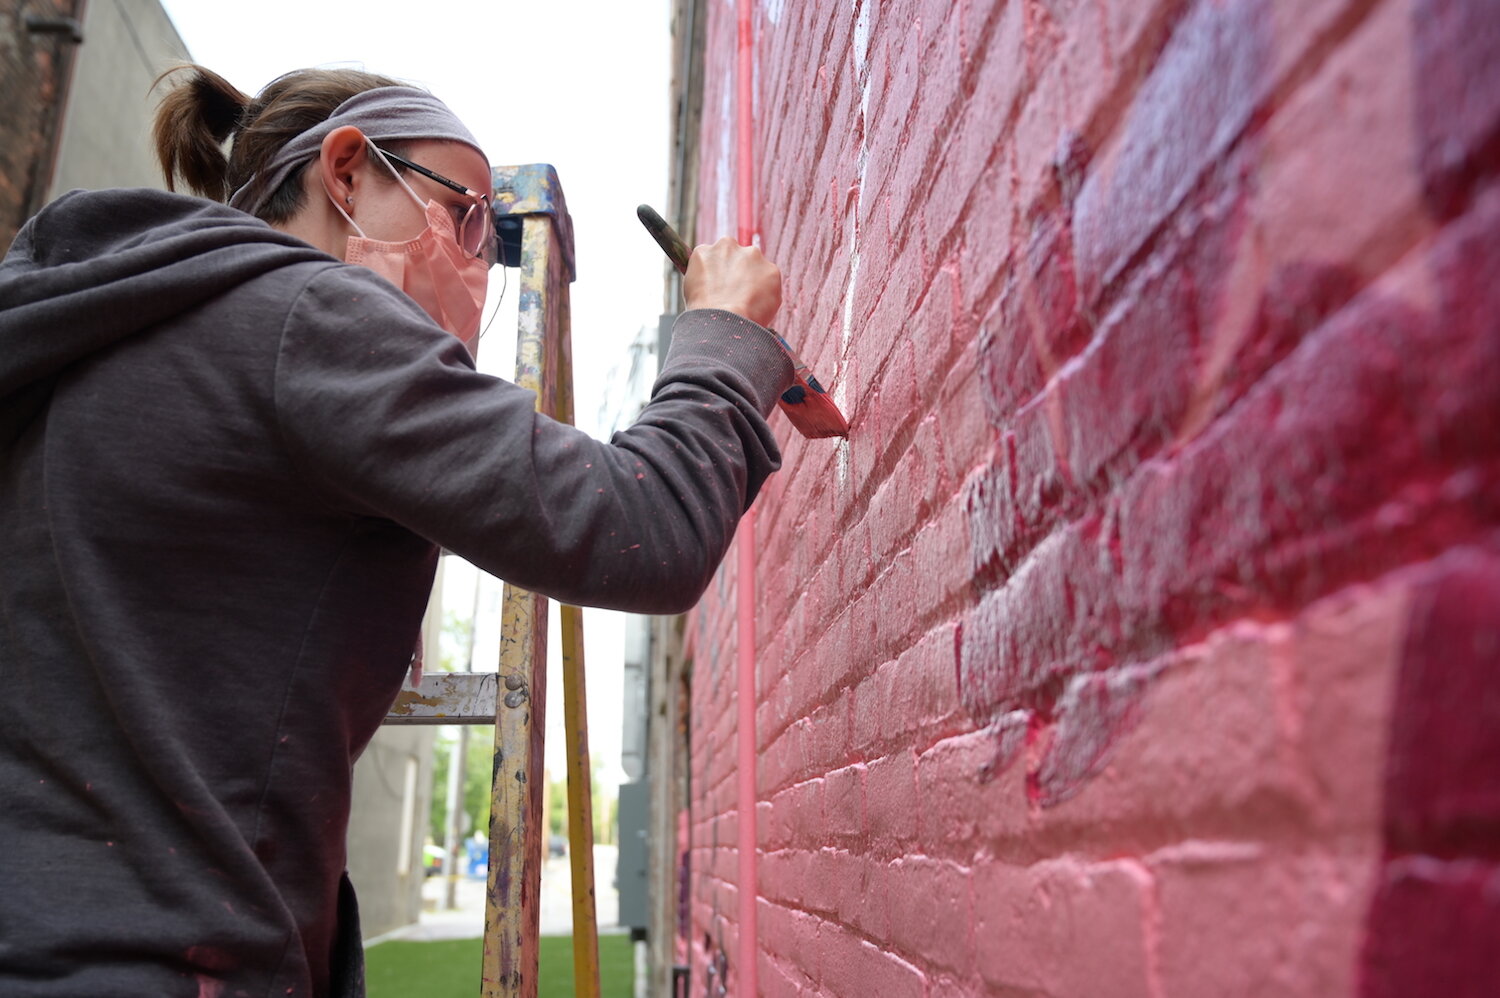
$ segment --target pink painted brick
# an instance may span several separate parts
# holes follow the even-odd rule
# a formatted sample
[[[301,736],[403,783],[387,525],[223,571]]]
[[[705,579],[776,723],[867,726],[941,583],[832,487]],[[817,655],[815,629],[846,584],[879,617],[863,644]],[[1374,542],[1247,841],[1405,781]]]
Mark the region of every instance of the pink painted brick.
[[[756,906],[759,928],[766,940],[765,949],[785,964],[803,971],[816,966],[818,949],[817,939],[821,920],[807,912],[761,899]]]
[[[888,868],[885,861],[864,853],[825,847],[818,852],[810,874],[809,907],[821,912],[836,923],[854,928],[868,935],[880,937],[889,932],[892,902],[900,903],[900,897],[891,893]]]
[[[848,654],[852,666],[851,675],[862,675],[876,662],[878,601],[866,589],[856,597],[850,612],[850,624]]]
[[[974,50],[977,69],[972,95],[954,118],[950,136],[929,175],[919,179],[928,186],[931,220],[935,238],[942,241],[961,219],[964,207],[982,175],[1006,153],[1001,140],[1018,98],[1027,84],[1023,72],[1026,38],[1021,5],[1006,4]]]
[[[896,903],[891,906],[890,943],[899,952],[920,956],[922,965],[967,974],[973,972],[975,960],[973,870],[955,863],[917,856],[903,858],[891,864],[889,886]]]
[[[955,355],[933,407],[940,420],[939,430],[944,442],[945,473],[949,480],[961,481],[986,458],[996,439],[994,427],[988,418],[981,397],[981,386],[977,371],[977,344],[971,342]]]
[[[1418,223],[1410,217],[1422,198],[1420,174],[1412,170],[1412,149],[1420,144],[1415,106],[1419,93],[1410,85],[1418,57],[1412,38],[1417,4],[1402,0],[1376,5],[1358,29],[1319,66],[1319,70],[1267,124],[1261,182],[1265,187],[1266,247],[1275,262],[1292,253],[1336,261],[1373,274],[1385,269],[1410,240],[1411,234],[1374,238],[1394,224],[1408,226]],[[1331,117],[1325,113],[1330,101],[1340,102],[1340,113]],[[1357,137],[1359,152],[1347,147]]]
[[[1500,930],[1500,865],[1487,858],[1442,859],[1423,855],[1399,855],[1383,864],[1380,881],[1369,919],[1369,931],[1362,954],[1363,995],[1376,998],[1432,994],[1465,998],[1484,998],[1500,975],[1500,960],[1493,942]]]
[[[846,893],[849,871],[848,854],[830,846],[808,847],[808,863],[806,869],[806,879],[801,886],[802,907],[823,917],[836,914]]]
[[[802,848],[815,848],[825,837],[825,816],[823,804],[823,779],[812,779],[791,788],[786,792],[786,808],[785,816],[791,843]]]
[[[763,842],[770,848],[786,848],[794,844],[800,832],[795,823],[796,809],[796,797],[802,784],[797,784],[773,794],[770,799],[771,809],[769,814],[757,815],[763,819],[761,825]]]
[[[810,723],[804,719],[799,719],[786,727],[769,746],[762,750],[758,770],[758,786],[762,794],[771,794],[806,777],[808,768],[807,745]]]
[[[884,951],[835,924],[826,924],[819,936],[823,946],[818,977],[821,993],[846,998],[866,998],[871,995],[879,995],[883,998],[924,998],[925,979],[921,972],[897,955]]]
[[[770,848],[768,824],[773,808],[769,798],[771,791],[763,778],[757,777],[755,813],[756,817],[756,847],[758,854],[762,854]]]
[[[910,535],[915,527],[915,509],[910,497],[912,485],[909,476],[898,472],[882,483],[871,501],[872,541],[875,546],[875,554],[882,562],[886,562],[897,552],[907,546]]]
[[[893,891],[890,865],[881,858],[867,853],[851,853],[849,858],[852,868],[844,881],[844,890],[837,909],[844,923],[855,928],[866,936],[877,939],[888,938],[894,908],[902,903],[902,897]]]
[[[1465,767],[1408,733],[1458,710],[1428,688],[1393,694],[1404,650],[1462,663],[1442,650],[1464,629],[1419,618],[1415,598],[1500,523],[1500,435],[1487,417],[1500,376],[1497,269],[1492,32],[1474,0],[1337,0],[1240,5],[1179,0],[1036,3],[826,0],[759,10],[759,205],[767,243],[789,273],[781,324],[844,396],[855,430],[847,446],[800,439],[774,416],[786,463],[761,499],[758,640],[763,991],[778,994],[1352,994],[1357,970],[1382,994],[1443,980],[1417,953],[1439,937],[1455,952],[1489,925],[1484,872],[1413,878],[1398,850],[1433,834],[1452,851],[1490,799]],[[735,939],[734,572],[719,573],[694,624],[692,961],[697,976]],[[732,161],[716,161],[733,74],[708,74],[699,176],[701,227],[733,227]],[[733,7],[709,6],[709,64],[733,65]],[[856,18],[869,29],[866,61],[855,58]],[[1484,738],[1455,725],[1460,758]],[[1383,798],[1387,744],[1398,794]],[[856,316],[847,346],[842,337],[846,297]],[[940,918],[970,899],[974,918]]]
[[[992,585],[1002,584],[1014,568],[1009,555],[1015,548],[1015,537],[1017,533],[1014,473],[1015,437],[1013,433],[1006,433],[991,462],[973,474],[965,484],[963,501],[970,524],[970,569],[974,578]]]
[[[850,695],[845,692],[832,702],[816,709],[808,720],[806,740],[806,764],[817,772],[827,772],[847,761],[849,754],[849,731]]]
[[[1500,372],[1500,351],[1493,338],[1472,334],[1471,310],[1496,294],[1490,284],[1470,283],[1472,268],[1500,258],[1500,246],[1482,220],[1500,214],[1500,199],[1485,199],[1472,214],[1450,226],[1428,254],[1407,260],[1341,312],[1268,374],[1250,395],[1166,467],[1145,468],[1121,490],[1120,540],[1127,633],[1134,627],[1165,627],[1177,635],[1199,635],[1259,589],[1261,604],[1298,606],[1352,581],[1375,576],[1406,560],[1430,555],[1478,526],[1484,503],[1466,496],[1419,490],[1382,515],[1383,499],[1397,482],[1450,475],[1473,455],[1500,450],[1500,436],[1478,417],[1484,372]],[[1430,282],[1434,274],[1456,293],[1430,321],[1407,305],[1408,281]],[[1368,445],[1372,434],[1390,442],[1377,452]],[[1320,523],[1341,524],[1338,530],[1317,532]]]
[[[976,855],[980,842],[981,827],[989,839],[997,838],[994,827],[1000,816],[1025,805],[1024,794],[1001,777],[1010,769],[1025,770],[1017,764],[1027,730],[1028,716],[1022,711],[1003,718],[997,725],[948,737],[922,753],[917,759],[919,839],[926,853],[937,857],[967,859]]]
[[[915,557],[909,548],[894,557],[879,586],[879,602],[880,608],[879,627],[881,658],[887,658],[905,647],[921,633],[925,614],[912,606],[911,596],[915,588],[914,567]]]
[[[1142,462],[1173,443],[1184,418],[1196,375],[1196,344],[1191,323],[1184,323],[1181,317],[1191,312],[1193,283],[1177,270],[1165,268],[1146,274],[1127,294],[1084,352],[1058,382],[1059,428],[1066,440],[1068,471],[1078,488],[1096,492],[1110,492]]]
[[[1283,835],[1312,821],[1316,792],[1297,755],[1302,716],[1291,694],[1297,679],[1281,673],[1292,653],[1284,630],[1268,633],[1246,625],[1217,636],[1206,645],[1183,653],[1145,679],[1131,714],[1096,717],[1083,725],[1102,740],[1094,746],[1098,776],[1075,795],[1043,811],[1042,825],[1051,835],[1090,834],[1108,827],[1109,840],[1142,849],[1165,829],[1198,830],[1198,834]]]
[[[1006,281],[1000,296],[980,324],[978,343],[982,397],[989,421],[996,427],[1009,425],[1019,407],[1042,392],[1047,377],[1030,324],[1018,324],[1013,319],[1021,310],[1020,301],[1022,290],[1017,279],[1011,278]]]
[[[1058,684],[1073,674],[1096,664],[1101,654],[1114,640],[1108,629],[1113,613],[1112,577],[1087,524],[1074,524],[1049,536],[1003,585],[980,600],[962,631],[959,687],[964,704],[979,718],[1014,709],[1023,697],[1040,694],[1055,699]],[[1097,622],[1101,627],[1084,626]]]
[[[1138,863],[1128,859],[1094,864],[1059,858],[1020,869],[997,861],[978,872],[974,882],[976,955],[979,973],[999,993],[1044,993],[1060,996],[1142,996],[1158,994],[1150,985],[1153,960],[1150,945],[1151,876]]]
[[[758,860],[757,875],[759,889],[763,898],[783,903],[787,910],[781,913],[788,916],[787,911],[805,904],[806,891],[811,854],[805,851],[786,848],[770,848],[763,840]],[[773,941],[798,938],[777,931],[774,926],[767,939]],[[775,952],[786,953],[790,944],[779,945]]]
[[[913,312],[905,333],[912,345],[916,366],[914,382],[918,405],[924,414],[931,411],[943,382],[937,373],[944,370],[957,349],[971,340],[974,334],[971,321],[962,308],[959,267],[957,257],[951,255],[937,269],[924,295]]]
[[[958,980],[945,975],[939,975],[934,977],[929,975],[927,987],[927,998],[971,998],[975,995],[983,992],[983,986],[979,982],[971,980]]]
[[[939,513],[940,508],[955,495],[957,483],[946,476],[943,455],[944,446],[938,432],[939,420],[935,412],[929,410],[914,435],[910,450],[917,497],[917,520],[924,525]]]
[[[869,762],[865,781],[866,819],[872,848],[896,854],[904,853],[906,845],[915,838],[917,826],[917,800],[914,757],[908,750]]]
[[[1016,565],[1057,526],[1076,515],[1081,505],[1068,459],[1069,437],[1062,431],[1063,403],[1060,387],[1049,386],[1034,402],[1021,409],[1011,423],[1006,438],[1007,451],[1013,455],[1014,469],[1011,473],[1015,487],[1014,508],[1000,511],[1001,523],[1014,522],[1014,534],[1007,539],[1002,536],[1000,551],[1002,565]]]
[[[1104,152],[1079,193],[1075,223],[1080,291],[1088,303],[1115,277],[1206,168],[1246,126],[1260,96],[1268,91],[1272,27],[1264,6],[1195,4],[1174,28],[1171,39],[1124,120],[1120,141]]]
[[[824,801],[827,835],[836,840],[856,838],[864,834],[863,765],[854,765],[830,772],[824,777]]]
[[[855,714],[853,719],[855,744],[865,751],[878,751],[880,746],[908,744],[918,732],[932,731],[951,724],[958,705],[956,682],[954,631],[951,626],[943,625],[926,634],[914,644],[909,644],[897,660],[884,663],[854,691]]]
[[[1494,123],[1500,116],[1500,82],[1495,61],[1496,26],[1484,2],[1435,2],[1424,0],[1415,4],[1412,14],[1415,100],[1414,121],[1418,123],[1420,160],[1429,207],[1442,218],[1453,217],[1461,208],[1472,186],[1493,173],[1493,156],[1484,151],[1487,142],[1493,150]]]
[[[1500,778],[1490,763],[1500,751],[1500,693],[1495,682],[1496,651],[1500,649],[1500,552],[1460,547],[1433,564],[1433,576],[1414,585],[1407,632],[1404,637],[1396,702],[1409,705],[1392,724],[1384,786],[1388,842],[1405,852],[1490,857],[1485,844],[1500,834]],[[1442,737],[1433,737],[1434,722],[1441,725]]]
[[[971,544],[969,519],[961,502],[951,502],[938,509],[917,534],[913,542],[914,604],[934,608],[969,603],[972,597],[973,575],[968,570]]]
[[[1350,588],[1309,606],[1292,624],[1285,646],[1287,676],[1277,696],[1300,714],[1301,727],[1294,732],[1308,777],[1313,783],[1320,823],[1332,833],[1357,833],[1379,822],[1388,780],[1396,767],[1386,760],[1392,705],[1402,702],[1398,687],[1404,640],[1410,626],[1413,577],[1411,571],[1400,571],[1373,583]]]
[[[757,982],[759,994],[768,998],[797,998],[804,993],[803,989],[802,976],[797,970],[759,952],[757,959]]]
[[[888,673],[878,668],[872,674],[863,678],[849,693],[851,706],[850,725],[850,748],[861,756],[878,755],[877,747],[883,740],[885,713],[885,697],[890,681]]]
[[[1278,994],[1299,995],[1357,995],[1361,931],[1379,858],[1378,843],[1371,834],[1361,839],[1345,840],[1335,849],[1287,853],[1278,846],[1235,842],[1187,842],[1146,858],[1155,876],[1160,936],[1158,951],[1162,991],[1168,994],[1208,994],[1233,998]]]
[[[1421,213],[1421,184],[1410,163],[1415,127],[1402,74],[1389,69],[1410,60],[1409,25],[1414,17],[1405,3],[1382,4],[1362,27],[1319,67],[1319,71],[1236,156],[1221,172],[1240,174],[1238,198],[1205,217],[1207,229],[1223,228],[1227,244],[1191,263],[1193,284],[1198,288],[1204,343],[1203,403],[1214,411],[1228,407],[1307,333],[1345,304],[1360,287],[1390,266],[1427,232],[1428,223]],[[1196,430],[1210,413],[1197,411],[1187,429]],[[1340,115],[1324,120],[1331,101],[1341,105]]]

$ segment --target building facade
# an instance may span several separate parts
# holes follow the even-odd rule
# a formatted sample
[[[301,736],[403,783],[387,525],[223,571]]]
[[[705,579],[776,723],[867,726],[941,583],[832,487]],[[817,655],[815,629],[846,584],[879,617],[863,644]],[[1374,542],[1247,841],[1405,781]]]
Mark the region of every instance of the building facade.
[[[755,522],[674,645],[664,639],[652,688],[654,992],[701,995],[1480,996],[1500,977],[1500,677],[1500,75],[1500,20],[1483,0],[1052,0],[893,0],[678,2],[676,223],[699,243],[748,228],[786,274],[778,326],[830,386],[853,427],[847,442],[803,439],[775,415],[786,464],[758,499]],[[736,788],[753,724],[753,796]],[[749,808],[755,815],[753,863],[738,846]],[[754,703],[736,696],[748,643]]]

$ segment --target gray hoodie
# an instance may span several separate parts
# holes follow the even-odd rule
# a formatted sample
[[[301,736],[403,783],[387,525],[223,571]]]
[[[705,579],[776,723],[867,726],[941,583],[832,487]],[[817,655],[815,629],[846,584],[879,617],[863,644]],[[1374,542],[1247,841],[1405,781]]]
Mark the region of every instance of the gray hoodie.
[[[793,376],[785,356],[764,329],[724,311],[685,313],[650,403],[638,422],[606,444],[534,413],[532,393],[475,371],[464,349],[394,287],[239,212],[202,199],[134,190],[67,194],[26,224],[0,267],[0,793],[0,996],[272,996],[359,993],[357,928],[343,870],[351,768],[401,686],[441,545],[504,579],[570,602],[657,613],[687,609],[710,581],[742,513],[780,458],[764,417]]]

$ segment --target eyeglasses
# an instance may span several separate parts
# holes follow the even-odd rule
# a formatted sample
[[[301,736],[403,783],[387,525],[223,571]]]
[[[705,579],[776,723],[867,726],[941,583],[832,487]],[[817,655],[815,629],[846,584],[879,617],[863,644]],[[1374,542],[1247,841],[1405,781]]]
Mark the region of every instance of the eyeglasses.
[[[497,246],[488,196],[480,194],[455,181],[388,151],[375,147],[386,159],[412,170],[460,194],[473,198],[474,202],[459,222],[457,228],[457,239],[460,246],[470,255],[481,258],[489,265],[494,265],[497,259]]]

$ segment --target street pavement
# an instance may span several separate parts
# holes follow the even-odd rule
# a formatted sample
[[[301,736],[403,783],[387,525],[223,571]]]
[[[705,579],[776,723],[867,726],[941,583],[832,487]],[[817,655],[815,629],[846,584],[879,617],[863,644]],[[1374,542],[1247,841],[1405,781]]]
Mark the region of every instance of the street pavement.
[[[423,884],[423,910],[417,923],[382,937],[381,941],[400,939],[412,941],[477,938],[483,935],[485,912],[485,881],[460,877],[457,885],[455,909],[442,909],[445,898],[443,877],[430,877]],[[549,857],[544,863],[541,878],[540,901],[540,935],[572,935],[571,869],[568,857]],[[618,853],[616,846],[595,845],[594,852],[596,919],[600,933],[623,931],[618,926],[618,891],[613,887]]]

